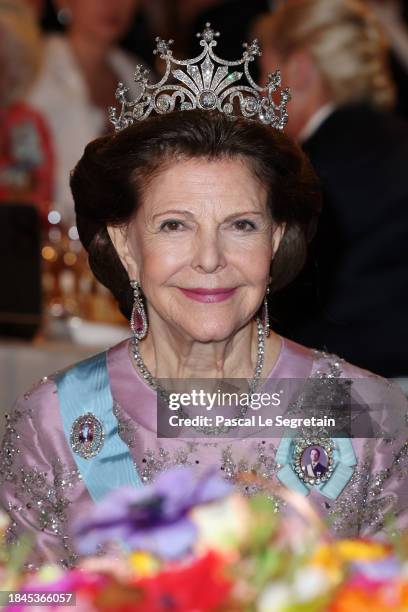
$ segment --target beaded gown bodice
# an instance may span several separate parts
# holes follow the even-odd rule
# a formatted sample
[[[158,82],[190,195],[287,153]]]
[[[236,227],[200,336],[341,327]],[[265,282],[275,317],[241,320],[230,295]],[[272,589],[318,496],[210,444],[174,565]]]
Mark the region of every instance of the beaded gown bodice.
[[[2,444],[0,473],[1,485],[0,501],[13,519],[8,534],[10,542],[27,529],[35,538],[35,565],[45,560],[58,562],[66,566],[75,565],[77,558],[73,550],[71,527],[74,516],[86,511],[94,503],[74,460],[73,453],[62,427],[59,400],[54,376],[43,379],[20,399],[6,416],[6,434]],[[156,394],[140,377],[130,358],[129,341],[125,341],[107,351],[107,364],[110,388],[113,400],[112,410],[118,421],[119,435],[129,449],[134,464],[144,484],[153,481],[157,474],[175,465],[188,465],[199,471],[213,466],[227,479],[233,482],[239,472],[252,470],[268,480],[275,481],[279,465],[274,461],[280,439],[264,438],[206,440],[202,439],[157,439]],[[350,479],[336,499],[329,499],[312,487],[309,498],[318,512],[329,520],[334,534],[341,536],[376,534],[383,528],[386,514],[391,511],[395,514],[399,528],[408,527],[408,443],[395,438],[379,439],[352,439],[357,462]],[[309,349],[282,338],[280,354],[269,377],[284,378],[346,378],[359,379],[375,376],[334,356]],[[405,401],[401,393],[387,380],[378,379],[385,392],[404,409]],[[276,510],[284,511],[284,503],[276,499]],[[254,493],[254,486],[248,492],[242,484],[244,493]]]

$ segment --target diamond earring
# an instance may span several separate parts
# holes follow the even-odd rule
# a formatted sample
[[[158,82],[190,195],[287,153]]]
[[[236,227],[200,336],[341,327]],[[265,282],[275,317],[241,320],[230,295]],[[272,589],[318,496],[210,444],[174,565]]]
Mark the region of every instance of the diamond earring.
[[[130,321],[130,325],[133,337],[137,340],[142,340],[146,336],[148,327],[146,314],[141,295],[141,289],[139,281],[130,281],[130,286],[132,287],[134,294],[134,299],[132,311]]]
[[[264,333],[266,337],[268,337],[270,332],[269,312],[268,307],[268,297],[270,290],[269,285],[266,290],[266,291],[263,302],[262,321],[264,329]]]

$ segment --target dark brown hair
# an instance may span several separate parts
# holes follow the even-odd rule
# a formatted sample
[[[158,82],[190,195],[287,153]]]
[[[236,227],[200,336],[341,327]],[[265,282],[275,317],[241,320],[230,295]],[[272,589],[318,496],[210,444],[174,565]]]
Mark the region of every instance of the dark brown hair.
[[[121,226],[129,222],[138,206],[149,179],[169,163],[178,159],[204,158],[210,160],[222,158],[240,158],[246,161],[253,172],[268,190],[268,205],[275,224],[286,223],[286,229],[278,250],[271,264],[272,292],[284,286],[298,274],[305,262],[307,243],[314,234],[321,203],[319,184],[310,163],[297,145],[280,131],[243,118],[230,118],[216,111],[191,110],[174,112],[140,121],[115,135],[100,138],[88,144],[82,157],[71,175],[71,187],[75,203],[78,231],[83,245],[88,252],[90,265],[97,279],[113,293],[124,315],[130,317],[132,298],[128,276],[114,248],[107,231],[107,225]]]

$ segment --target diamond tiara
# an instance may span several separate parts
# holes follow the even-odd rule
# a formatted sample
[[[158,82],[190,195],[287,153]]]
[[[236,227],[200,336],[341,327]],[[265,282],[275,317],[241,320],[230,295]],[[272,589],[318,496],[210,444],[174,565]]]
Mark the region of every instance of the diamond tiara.
[[[198,34],[203,51],[195,58],[184,60],[176,60],[171,49],[172,40],[166,41],[157,37],[154,53],[166,62],[166,70],[161,80],[155,84],[150,84],[148,78],[149,71],[137,64],[133,81],[141,88],[137,99],[129,101],[125,98],[128,90],[123,83],[119,83],[115,96],[120,105],[119,114],[115,107],[109,107],[109,117],[117,132],[147,117],[153,112],[163,114],[176,110],[189,110],[197,108],[207,110],[217,110],[233,118],[238,113],[247,118],[254,119],[280,130],[286,125],[288,118],[286,106],[291,97],[289,88],[281,89],[281,75],[279,70],[269,74],[266,86],[261,87],[256,84],[249,73],[249,64],[262,54],[257,40],[243,44],[244,50],[241,60],[227,61],[216,56],[213,49],[217,44],[216,38],[220,35],[211,28],[210,23],[206,23],[204,31]],[[230,71],[229,67],[243,66],[243,71]],[[171,74],[175,82],[167,82]],[[239,83],[244,75],[247,83]]]

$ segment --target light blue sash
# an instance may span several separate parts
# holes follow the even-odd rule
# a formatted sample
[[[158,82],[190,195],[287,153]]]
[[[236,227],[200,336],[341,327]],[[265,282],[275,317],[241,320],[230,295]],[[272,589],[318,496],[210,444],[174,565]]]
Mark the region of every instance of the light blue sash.
[[[85,485],[94,501],[98,501],[111,490],[125,485],[139,487],[143,485],[127,446],[120,437],[118,433],[118,423],[113,411],[113,401],[110,389],[106,360],[106,351],[79,363],[66,371],[57,376],[56,382],[59,400],[62,423],[68,444],[71,449],[71,428],[76,419],[88,413],[92,413],[102,424],[104,432],[104,443],[99,453],[93,457],[87,459],[72,451],[76,463]]]

